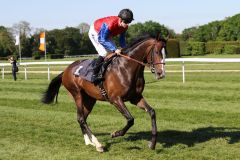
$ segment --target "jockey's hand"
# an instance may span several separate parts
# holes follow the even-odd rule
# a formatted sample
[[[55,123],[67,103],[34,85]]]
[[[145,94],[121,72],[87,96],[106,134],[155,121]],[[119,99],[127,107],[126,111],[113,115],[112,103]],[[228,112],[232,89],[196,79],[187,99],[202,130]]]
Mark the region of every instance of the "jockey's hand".
[[[115,52],[118,56],[119,55],[121,54],[121,50],[120,49],[116,49]]]

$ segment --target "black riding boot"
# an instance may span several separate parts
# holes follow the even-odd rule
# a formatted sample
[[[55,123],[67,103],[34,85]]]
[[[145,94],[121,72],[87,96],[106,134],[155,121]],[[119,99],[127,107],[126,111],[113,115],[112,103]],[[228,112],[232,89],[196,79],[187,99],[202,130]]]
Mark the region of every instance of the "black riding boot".
[[[99,55],[98,59],[97,59],[95,64],[93,68],[93,74],[92,79],[91,79],[93,83],[95,83],[103,79],[103,77],[99,76],[98,75],[99,72],[101,67],[101,63],[104,61],[104,57],[100,56]]]

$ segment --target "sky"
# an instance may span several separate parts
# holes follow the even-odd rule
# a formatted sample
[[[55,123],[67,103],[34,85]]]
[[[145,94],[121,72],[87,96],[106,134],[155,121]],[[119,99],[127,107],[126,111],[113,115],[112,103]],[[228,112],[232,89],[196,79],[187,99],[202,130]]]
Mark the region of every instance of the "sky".
[[[132,10],[134,14],[134,19],[133,24],[138,22],[143,23],[150,20],[157,22],[173,30],[177,33],[181,33],[186,28],[202,25],[217,20],[223,20],[227,17],[240,13],[240,0],[164,0],[89,0],[85,1],[81,0],[19,0],[0,0],[0,26],[11,27],[15,24],[21,21],[25,21],[29,22],[31,27],[36,28],[43,28],[47,30],[56,29],[62,29],[66,27],[75,27],[84,22],[85,23],[92,24],[97,19],[107,16],[118,15],[119,11],[124,8],[128,8]]]

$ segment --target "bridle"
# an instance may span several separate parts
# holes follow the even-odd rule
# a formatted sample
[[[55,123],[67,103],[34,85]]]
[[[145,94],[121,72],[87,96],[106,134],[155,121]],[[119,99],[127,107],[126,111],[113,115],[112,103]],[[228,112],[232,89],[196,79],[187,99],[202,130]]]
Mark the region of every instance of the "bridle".
[[[153,73],[155,73],[155,65],[156,65],[160,64],[165,65],[165,61],[159,62],[154,63],[154,55],[159,54],[160,54],[158,50],[157,50],[155,46],[156,46],[156,42],[155,42],[152,48],[151,48],[147,56],[149,55],[149,53],[151,53],[150,58],[150,63],[148,63],[150,66],[152,74]],[[164,45],[161,50],[162,58],[163,61],[165,58],[165,45]],[[164,54],[162,51],[164,48]]]
[[[156,49],[156,43],[158,42],[155,42],[152,46],[151,48],[144,58],[147,57],[148,57],[149,54],[151,54],[150,57],[151,55],[150,60],[150,62],[146,63],[140,61],[125,55],[121,54],[118,55],[127,59],[135,62],[141,65],[150,67],[151,68],[151,72],[154,73],[155,73],[155,65],[156,65],[160,64],[165,65],[165,62],[158,62],[154,63],[154,56],[155,54],[159,54],[159,51],[155,51]],[[163,60],[165,57],[165,56],[161,51],[162,55]],[[163,47],[161,48],[165,50],[165,47]]]

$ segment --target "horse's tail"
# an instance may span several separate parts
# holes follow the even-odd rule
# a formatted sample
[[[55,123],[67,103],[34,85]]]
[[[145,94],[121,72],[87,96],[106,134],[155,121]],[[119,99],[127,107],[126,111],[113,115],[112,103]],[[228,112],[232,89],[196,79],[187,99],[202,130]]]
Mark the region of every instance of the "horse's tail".
[[[41,98],[42,103],[49,104],[53,102],[55,97],[56,97],[56,103],[57,101],[57,100],[59,89],[61,85],[62,81],[63,72],[61,73],[51,81],[49,85],[47,90],[43,93],[43,95],[42,100]]]

